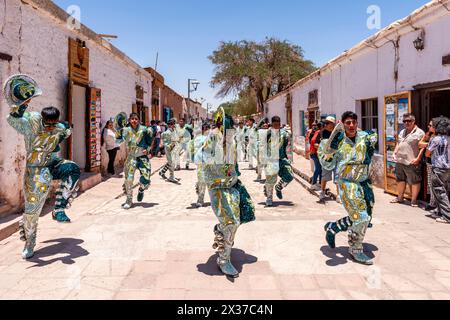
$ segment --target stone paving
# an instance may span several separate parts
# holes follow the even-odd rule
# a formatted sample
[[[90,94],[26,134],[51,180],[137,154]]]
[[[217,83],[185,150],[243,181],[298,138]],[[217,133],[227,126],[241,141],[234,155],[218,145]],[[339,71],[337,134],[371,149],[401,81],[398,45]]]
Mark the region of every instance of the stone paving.
[[[450,299],[450,245],[449,226],[436,223],[421,210],[404,205],[388,204],[392,197],[377,189],[373,228],[367,232],[365,248],[375,257],[375,266],[369,267],[356,264],[349,260],[345,233],[338,236],[336,250],[331,250],[325,244],[323,227],[326,222],[346,215],[343,208],[331,200],[324,205],[295,181],[285,191],[285,200],[275,202],[275,208],[264,208],[263,185],[254,181],[256,175],[254,171],[242,170],[242,178],[256,205],[257,221],[241,227],[238,231],[233,252],[233,262],[242,275],[232,282],[220,274],[215,263],[215,252],[211,247],[213,239],[212,229],[217,220],[209,207],[193,209],[191,205],[195,200],[195,170],[175,172],[182,180],[180,185],[166,183],[156,174],[142,204],[136,204],[129,212],[120,209],[125,197],[118,197],[122,192],[122,179],[113,177],[81,195],[68,212],[73,223],[62,225],[53,221],[50,214],[45,214],[40,218],[36,256],[28,261],[23,261],[20,255],[23,245],[17,234],[0,242],[0,299],[229,299]],[[308,162],[298,158],[296,165],[300,170],[307,170]],[[152,164],[154,171],[163,164],[163,159],[153,159]]]

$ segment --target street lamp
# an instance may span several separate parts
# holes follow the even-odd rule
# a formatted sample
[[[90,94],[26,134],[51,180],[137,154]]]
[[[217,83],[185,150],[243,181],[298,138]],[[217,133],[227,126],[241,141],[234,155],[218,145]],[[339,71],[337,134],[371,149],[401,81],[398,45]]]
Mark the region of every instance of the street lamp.
[[[211,106],[212,108],[212,104],[211,103],[207,103],[207,107],[206,111],[207,111],[206,115],[206,119],[209,120],[209,107]]]
[[[193,92],[197,91],[198,87],[198,86],[200,83],[198,80],[194,79],[188,79],[188,113],[190,117],[191,108],[190,101],[190,96],[191,92]]]

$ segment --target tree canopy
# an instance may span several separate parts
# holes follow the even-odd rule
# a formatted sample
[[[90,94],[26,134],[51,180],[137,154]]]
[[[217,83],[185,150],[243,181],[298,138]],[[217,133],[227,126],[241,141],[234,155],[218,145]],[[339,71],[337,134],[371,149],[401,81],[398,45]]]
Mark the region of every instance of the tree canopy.
[[[284,90],[297,81],[316,70],[313,62],[304,59],[303,50],[300,46],[292,44],[286,40],[281,41],[275,38],[267,38],[260,43],[253,41],[221,42],[218,49],[213,52],[208,58],[215,66],[215,73],[211,81],[211,86],[218,89],[217,96],[222,98],[234,93],[240,98],[233,103],[243,102],[248,103],[254,97],[256,112],[262,111],[264,102],[274,95]]]

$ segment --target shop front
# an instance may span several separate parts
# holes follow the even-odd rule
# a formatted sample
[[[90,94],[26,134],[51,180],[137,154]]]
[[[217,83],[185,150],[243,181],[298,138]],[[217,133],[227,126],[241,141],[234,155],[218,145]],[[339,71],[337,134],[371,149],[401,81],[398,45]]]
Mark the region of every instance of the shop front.
[[[430,121],[434,118],[440,116],[445,116],[450,118],[450,80],[416,85],[413,90],[391,95],[385,96],[384,129],[385,161],[385,191],[393,195],[397,195],[397,186],[395,176],[395,162],[393,158],[393,153],[397,144],[399,132],[404,129],[403,118],[403,114],[409,112],[415,115],[417,126],[426,132]],[[428,187],[428,174],[426,160],[422,161],[422,171],[423,175],[421,193],[419,198],[425,201],[429,200],[431,190]],[[406,198],[410,198],[411,194],[408,187],[406,193]]]
[[[100,172],[101,160],[101,89],[89,87],[89,50],[86,46],[85,42],[78,39],[73,39],[69,38],[69,70],[68,99],[67,116],[69,123],[73,124],[73,135],[68,139],[67,148],[67,157],[77,163],[84,172]]]

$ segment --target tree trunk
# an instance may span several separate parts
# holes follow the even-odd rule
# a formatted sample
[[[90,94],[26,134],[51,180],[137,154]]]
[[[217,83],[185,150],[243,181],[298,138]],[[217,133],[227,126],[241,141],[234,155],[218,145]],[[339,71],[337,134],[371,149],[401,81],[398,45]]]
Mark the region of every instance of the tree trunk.
[[[264,99],[262,90],[258,90],[259,91],[256,91],[257,109],[257,113],[261,113],[260,112],[264,113]]]

